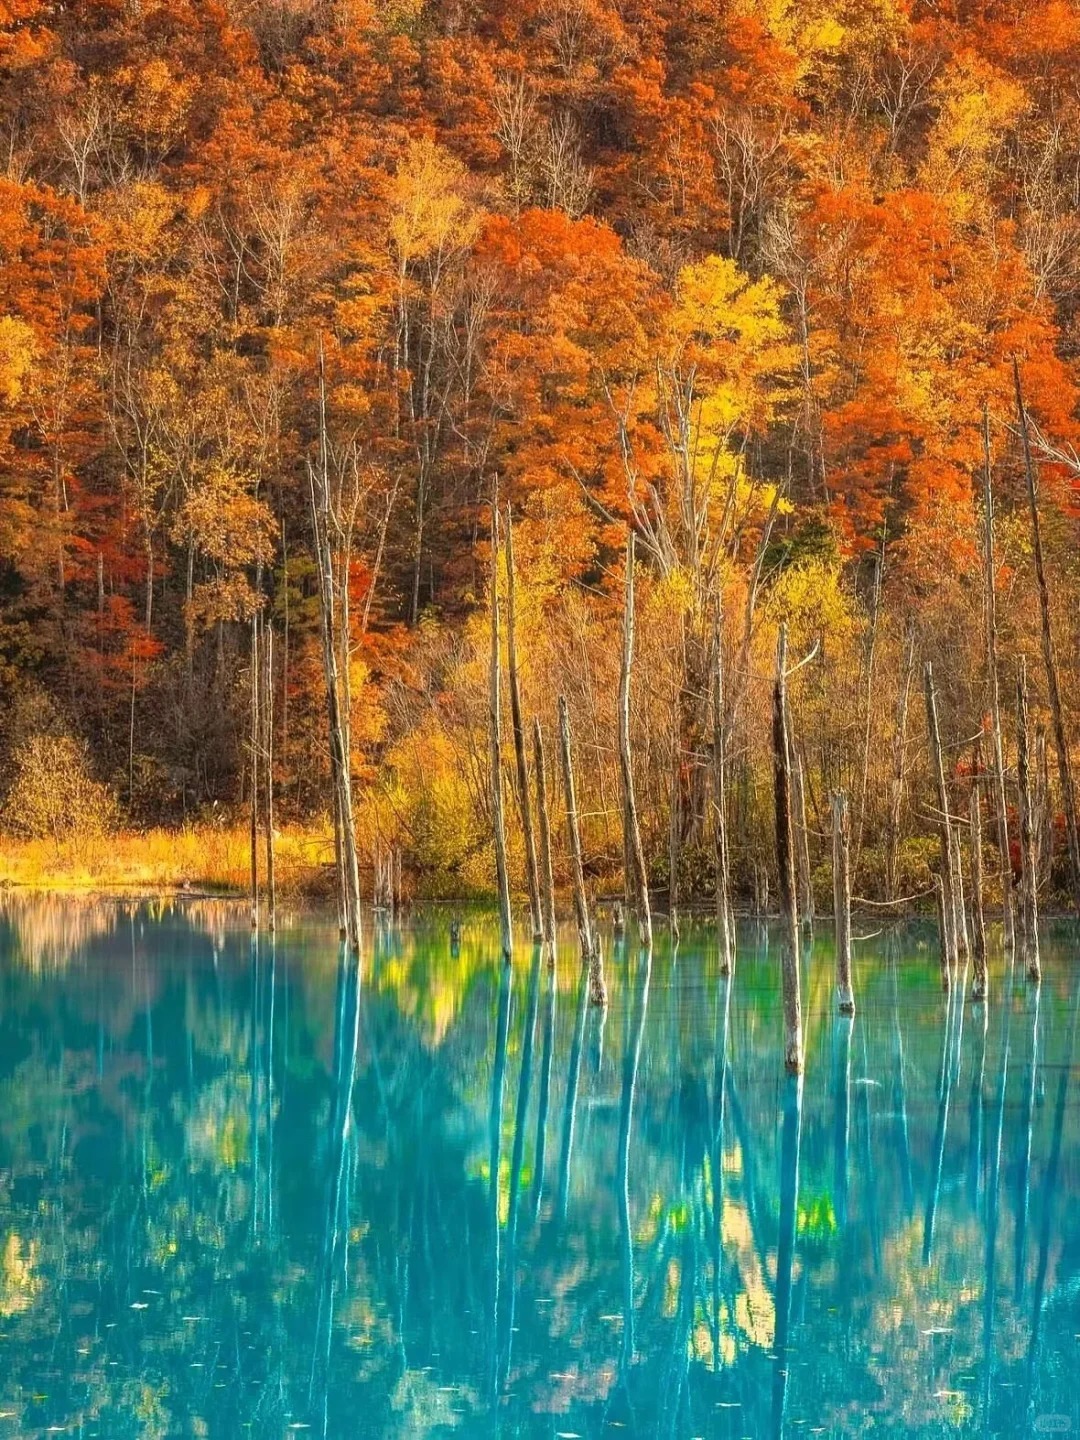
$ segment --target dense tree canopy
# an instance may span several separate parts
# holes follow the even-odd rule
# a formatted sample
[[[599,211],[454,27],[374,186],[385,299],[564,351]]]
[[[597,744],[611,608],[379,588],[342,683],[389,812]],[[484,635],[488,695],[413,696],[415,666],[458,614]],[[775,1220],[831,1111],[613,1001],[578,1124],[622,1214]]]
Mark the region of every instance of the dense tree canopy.
[[[262,609],[280,632],[277,775],[286,809],[321,805],[326,746],[318,722],[318,617],[306,478],[319,438],[318,353],[325,353],[332,460],[353,507],[354,766],[390,803],[418,862],[455,803],[484,816],[474,611],[483,600],[488,503],[496,487],[514,506],[529,628],[525,680],[533,709],[549,709],[556,677],[606,765],[613,680],[609,630],[627,524],[648,570],[644,647],[652,691],[635,721],[657,796],[668,781],[666,721],[693,753],[695,654],[708,596],[723,588],[734,648],[755,615],[740,687],[752,698],[759,628],[781,618],[825,640],[821,670],[803,677],[802,711],[822,780],[859,764],[852,704],[870,678],[883,594],[888,658],[914,618],[926,651],[952,655],[946,703],[961,732],[981,711],[980,681],[958,662],[981,644],[965,577],[975,564],[983,405],[988,405],[1002,497],[1003,579],[1018,607],[1004,640],[1009,653],[1025,645],[1026,539],[1010,529],[1021,477],[1011,423],[1014,356],[1039,433],[1066,447],[1076,438],[1080,219],[1080,8],[1070,0],[810,0],[536,0],[483,6],[432,0],[5,0],[0,15],[0,640],[5,752],[15,754],[46,697],[53,728],[78,737],[135,821],[237,800],[242,787],[247,621]],[[1048,545],[1061,596],[1072,594],[1074,500],[1066,467],[1044,466]],[[595,845],[612,850],[618,813],[599,778]],[[682,666],[669,678],[671,635],[682,635]],[[759,576],[764,609],[745,605]]]

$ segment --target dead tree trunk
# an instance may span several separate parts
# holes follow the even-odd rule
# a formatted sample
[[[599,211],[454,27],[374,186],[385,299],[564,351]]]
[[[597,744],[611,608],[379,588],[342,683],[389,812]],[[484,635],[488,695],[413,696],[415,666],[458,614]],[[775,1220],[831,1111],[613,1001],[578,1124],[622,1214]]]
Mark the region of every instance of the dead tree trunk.
[[[1015,918],[1012,889],[1012,877],[1008,830],[1008,820],[997,647],[996,573],[994,550],[994,501],[990,446],[989,413],[984,405],[983,420],[984,466],[983,493],[984,618],[987,684],[991,725],[995,816],[1000,867],[1003,919],[1003,935],[1006,948],[1011,951],[1015,943]]]
[[[810,857],[805,788],[804,759],[792,743],[792,769],[793,799],[797,848],[796,856],[799,897],[800,921],[812,929],[814,916],[812,874]]]
[[[956,887],[954,871],[954,852],[948,790],[946,781],[934,682],[931,661],[926,661],[924,668],[925,695],[931,758],[937,793],[938,825],[940,836],[940,857],[944,922],[942,938],[943,954],[943,976],[947,989],[958,966],[958,932],[956,922]]]
[[[259,754],[260,729],[259,724],[259,663],[258,618],[257,613],[252,616],[251,635],[250,729],[249,736],[250,758],[250,891],[251,911],[250,920],[252,932],[258,929],[259,893],[258,866]]]
[[[949,908],[946,897],[946,885],[944,873],[938,873],[933,876],[940,940],[939,952],[942,986],[944,992],[949,992],[951,987],[951,971],[948,940],[949,924]]]
[[[263,734],[265,848],[268,922],[271,933],[276,929],[276,893],[274,815],[274,784],[273,780],[274,740],[273,629],[268,625],[263,628],[263,693],[261,706]]]
[[[503,963],[508,966],[512,963],[513,938],[505,823],[502,764],[500,614],[498,583],[500,548],[498,504],[493,502],[491,538],[492,555],[491,568],[490,623],[491,639],[489,685],[489,722],[492,812],[500,919],[501,952]]]
[[[339,669],[339,655],[348,660],[347,600],[351,527],[341,525],[331,494],[329,447],[324,364],[320,345],[319,372],[319,464],[308,466],[315,557],[319,586],[322,652],[327,699],[331,778],[335,824],[335,846],[338,862],[342,927],[354,953],[359,954],[361,939],[361,904],[358,860],[352,798],[347,682],[343,690]],[[336,564],[332,534],[339,538]]]
[[[546,764],[540,718],[533,719],[534,764],[537,789],[537,801],[540,847],[539,861],[544,939],[548,947],[548,964],[550,969],[554,969],[556,960],[556,914]]]
[[[543,922],[536,850],[521,704],[516,641],[516,584],[511,507],[507,504],[506,511],[507,624],[508,669],[518,795],[524,842],[527,881],[533,942],[540,943],[543,939]]]
[[[913,624],[908,623],[906,640],[904,668],[898,696],[893,741],[888,818],[885,842],[885,898],[890,901],[896,900],[898,891],[898,858],[904,790],[907,720],[912,679],[914,674],[915,632]]]
[[[852,1016],[855,1012],[852,976],[850,826],[847,794],[838,791],[832,798],[833,861],[837,999],[839,1014]]]
[[[583,964],[588,967],[590,1003],[603,1007],[608,1002],[600,951],[592,932],[585,889],[584,874],[573,767],[569,715],[565,697],[560,696],[558,701],[562,767],[567,811],[568,841],[571,855],[574,902]]]
[[[1031,452],[1028,420],[1022,394],[1018,364],[1014,357],[1014,378],[1017,409],[1022,441],[1032,532],[1034,559],[1040,610],[1042,650],[1057,760],[1060,790],[1065,817],[1074,907],[1080,915],[1080,836],[1078,832],[1075,795],[1060,696],[1057,667],[1051,627],[1049,591],[1045,570],[1037,494],[1037,477]]]
[[[625,574],[622,660],[619,699],[619,752],[624,832],[624,860],[630,869],[626,879],[627,901],[636,916],[643,945],[650,949],[652,944],[652,928],[650,898],[635,794],[630,737],[630,690],[635,628],[634,600],[635,540],[632,530],[627,543]]]
[[[720,975],[727,976],[732,972],[735,956],[734,930],[730,896],[730,860],[727,827],[726,802],[726,736],[724,706],[724,680],[722,626],[722,603],[718,594],[714,627],[712,676],[713,682],[713,761],[712,770],[714,813],[714,854]]]
[[[1017,679],[1017,777],[1020,831],[1021,871],[1022,956],[1030,980],[1040,981],[1041,973],[1038,922],[1037,876],[1033,810],[1030,774],[1030,736],[1026,666],[1025,659],[1021,656]]]
[[[803,1056],[800,980],[800,940],[795,868],[791,783],[792,766],[786,688],[787,626],[781,626],[778,643],[777,665],[773,697],[773,738],[776,847],[783,932],[783,941],[781,958],[784,1028],[784,1061],[786,1070],[792,1074],[802,1074]]]
[[[983,884],[982,832],[981,800],[978,777],[972,787],[970,806],[972,908],[974,975],[971,995],[973,1001],[984,1001],[988,996],[988,983]]]

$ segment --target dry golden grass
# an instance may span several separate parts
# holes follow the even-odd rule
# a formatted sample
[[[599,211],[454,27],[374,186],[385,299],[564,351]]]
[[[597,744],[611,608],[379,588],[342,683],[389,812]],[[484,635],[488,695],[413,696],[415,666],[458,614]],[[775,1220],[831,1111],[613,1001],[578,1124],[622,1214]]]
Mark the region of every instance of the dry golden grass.
[[[0,885],[66,890],[168,891],[213,889],[244,892],[249,884],[249,831],[240,828],[188,827],[78,837],[60,841],[0,838]],[[289,827],[277,832],[275,870],[278,889],[283,895],[315,892],[323,888],[333,860],[333,838],[328,829]],[[260,842],[259,865],[262,873],[265,856]]]

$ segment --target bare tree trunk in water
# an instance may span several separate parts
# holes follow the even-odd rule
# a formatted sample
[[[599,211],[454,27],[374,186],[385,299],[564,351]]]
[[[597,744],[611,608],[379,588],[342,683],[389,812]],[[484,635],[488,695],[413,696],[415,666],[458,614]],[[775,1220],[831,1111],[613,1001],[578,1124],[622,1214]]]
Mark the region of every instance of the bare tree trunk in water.
[[[784,1062],[789,1074],[802,1074],[803,1054],[800,979],[800,941],[791,804],[791,775],[792,769],[786,688],[787,626],[780,627],[773,701],[773,727],[775,826],[780,898],[784,932],[781,958],[784,1026]]]
[[[995,812],[1002,896],[1004,943],[1010,953],[1015,945],[1016,932],[1009,837],[997,648],[996,574],[994,552],[994,503],[988,408],[984,404],[983,416],[984,471],[983,494],[984,626],[985,630],[986,672],[991,722]]]
[[[1038,924],[1037,876],[1030,776],[1030,735],[1025,657],[1021,656],[1017,679],[1017,780],[1019,804],[1021,865],[1022,958],[1030,979],[1037,982],[1041,976]]]
[[[594,1006],[604,1006],[607,1002],[607,994],[600,951],[592,932],[587,902],[573,768],[568,707],[564,696],[560,696],[558,702],[562,766],[566,800],[568,837],[571,856],[575,911],[583,964],[587,967],[589,978],[589,999]]]
[[[726,743],[722,619],[722,602],[718,592],[714,625],[712,677],[713,681],[713,763],[712,768],[714,819],[713,829],[717,917],[719,944],[719,969],[722,976],[730,976],[735,960],[734,930],[730,896],[730,860],[726,808]]]
[[[275,864],[273,764],[274,716],[273,656],[273,629],[267,624],[263,629],[263,696],[262,701],[264,788],[265,808],[264,812],[268,918],[270,932],[276,930],[276,887]]]
[[[1049,594],[1044,562],[1037,495],[1037,477],[1031,452],[1028,419],[1023,399],[1018,365],[1014,356],[1013,362],[1016,402],[1022,440],[1032,532],[1034,559],[1040,607],[1042,650],[1058,765],[1059,784],[1065,817],[1074,907],[1080,915],[1080,836],[1078,832],[1075,795],[1060,696],[1057,667],[1051,627]]]
[[[958,936],[956,922],[956,879],[954,871],[955,855],[938,715],[936,693],[931,662],[927,661],[924,667],[925,695],[931,758],[937,793],[937,798],[943,909],[943,981],[948,989],[958,966]]]
[[[250,821],[250,874],[251,928],[254,932],[258,926],[259,893],[258,872],[259,717],[259,672],[258,613],[252,616],[251,628],[250,695],[250,729],[249,733],[250,773],[249,817]]]
[[[492,507],[491,545],[492,549],[490,610],[491,622],[491,642],[489,688],[489,720],[492,802],[497,884],[500,911],[501,949],[503,963],[508,966],[512,963],[513,938],[505,823],[502,766],[500,616],[498,590],[500,547],[498,503],[494,501]]]
[[[527,881],[533,942],[540,943],[544,937],[538,870],[521,704],[516,642],[516,584],[511,507],[506,506],[507,630],[509,684],[519,803],[524,841]]]
[[[971,995],[973,1001],[982,1001],[987,998],[988,988],[983,882],[982,829],[981,799],[978,778],[972,786],[970,807],[972,900],[974,976]]]
[[[361,905],[358,861],[352,799],[347,683],[343,692],[339,674],[339,654],[348,654],[347,595],[350,558],[349,545],[331,494],[329,437],[326,414],[325,359],[319,342],[319,462],[308,466],[315,556],[318,577],[324,676],[326,688],[336,846],[343,926],[352,949],[358,956],[361,942]],[[338,534],[342,552],[335,563],[332,533]]]
[[[810,857],[805,790],[804,761],[793,743],[791,747],[792,771],[792,797],[795,824],[796,852],[800,918],[801,922],[812,929],[814,916],[812,875]]]
[[[852,982],[850,825],[847,794],[838,791],[832,798],[834,910],[835,914],[836,976],[837,1001],[840,1015],[852,1015],[856,1012]]]
[[[540,840],[540,873],[544,938],[548,946],[548,965],[553,971],[556,961],[556,915],[546,763],[542,732],[539,718],[534,717],[533,728],[534,752],[534,765],[536,776]]]
[[[885,843],[885,895],[887,900],[896,900],[898,890],[898,855],[904,790],[906,733],[911,684],[914,672],[915,634],[914,626],[908,622],[903,677],[898,695],[895,727],[894,731],[888,820]]]
[[[630,689],[634,642],[634,588],[635,538],[632,530],[627,541],[625,580],[622,661],[619,698],[619,750],[624,832],[624,856],[630,872],[626,880],[627,898],[636,915],[643,945],[651,949],[652,943],[651,911],[647,877],[635,795],[630,739]]]

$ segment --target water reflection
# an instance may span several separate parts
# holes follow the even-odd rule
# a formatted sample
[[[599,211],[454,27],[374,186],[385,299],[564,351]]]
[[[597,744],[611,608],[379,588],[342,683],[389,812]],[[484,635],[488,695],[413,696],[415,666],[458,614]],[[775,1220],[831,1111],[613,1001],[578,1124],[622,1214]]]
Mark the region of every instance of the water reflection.
[[[942,996],[932,950],[915,929],[860,948],[855,1019],[833,1017],[829,938],[819,932],[807,964],[807,1074],[801,1083],[780,1075],[777,968],[759,926],[745,933],[734,978],[720,979],[708,938],[685,923],[679,951],[612,946],[607,1018],[590,1009],[570,937],[555,968],[528,946],[502,968],[494,926],[469,919],[453,945],[443,924],[375,931],[361,966],[338,948],[334,923],[296,922],[251,942],[242,910],[215,905],[66,905],[21,899],[0,912],[0,1435],[338,1435],[723,1436],[1023,1434],[1080,1426],[1072,1368],[1080,1323],[1080,1174],[1074,1065],[1080,996],[1069,965],[1075,931],[1048,933],[1041,991],[997,964],[988,1008]]]

